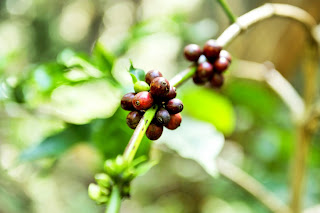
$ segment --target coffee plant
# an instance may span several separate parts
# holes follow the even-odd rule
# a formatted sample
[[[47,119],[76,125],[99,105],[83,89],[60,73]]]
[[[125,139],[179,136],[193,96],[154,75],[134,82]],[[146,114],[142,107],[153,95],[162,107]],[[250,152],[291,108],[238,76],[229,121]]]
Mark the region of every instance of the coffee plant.
[[[103,155],[103,163],[99,164],[99,172],[86,183],[89,197],[107,213],[119,213],[123,201],[134,198],[134,181],[139,176],[147,174],[162,161],[149,155],[155,147],[172,150],[181,157],[193,160],[199,164],[208,175],[216,179],[220,175],[235,184],[231,189],[238,187],[252,196],[252,204],[256,200],[264,206],[262,212],[267,211],[283,213],[319,212],[319,208],[304,210],[305,202],[320,202],[319,182],[314,188],[318,187],[314,194],[319,197],[305,201],[308,159],[311,152],[312,142],[317,135],[320,110],[318,90],[319,48],[320,41],[319,28],[313,16],[298,7],[285,4],[269,3],[236,17],[225,0],[217,0],[230,24],[218,37],[205,40],[203,47],[195,41],[185,46],[179,57],[190,65],[170,79],[164,75],[171,75],[155,66],[149,72],[137,67],[144,67],[129,58],[125,58],[129,65],[119,78],[117,73],[113,73],[115,61],[123,55],[138,39],[153,33],[146,30],[148,23],[140,23],[130,31],[130,35],[123,40],[121,46],[112,53],[99,41],[94,41],[91,55],[67,49],[63,50],[58,56],[56,61],[43,63],[29,67],[30,71],[17,80],[4,75],[0,80],[5,92],[4,101],[10,102],[6,109],[10,115],[10,106],[18,108],[32,115],[54,118],[56,127],[39,145],[25,149],[18,157],[19,163],[47,158],[51,159],[49,171],[64,153],[79,142],[89,141]],[[257,116],[267,123],[271,116],[279,116],[279,123],[291,126],[295,129],[294,150],[290,150],[289,155],[293,154],[290,173],[290,185],[288,202],[284,202],[276,189],[261,181],[263,174],[258,171],[255,175],[251,175],[243,170],[226,157],[234,150],[224,151],[222,146],[229,146],[221,131],[228,137],[234,129],[225,123],[232,118],[224,117],[230,104],[220,94],[228,84],[234,86],[227,89],[227,93],[233,90],[243,95],[232,97],[235,102],[251,105]],[[242,60],[236,57],[227,47],[240,36],[246,37],[248,32],[253,26],[266,24],[266,20],[274,17],[284,18],[300,24],[306,32],[306,48],[301,52],[303,76],[297,80],[304,79],[301,88],[297,88],[286,79],[271,62],[256,63]],[[112,113],[102,118],[95,114],[79,117],[72,107],[68,114],[55,106],[50,105],[47,97],[54,97],[59,101],[64,92],[59,92],[59,88],[78,87],[80,92],[72,94],[78,96],[85,96],[90,86],[80,88],[87,82],[100,85],[95,93],[102,93],[109,88],[111,96],[100,103],[111,108]],[[275,103],[273,95],[283,103],[287,108],[277,114],[275,107],[266,112],[263,88],[266,84],[271,92],[270,101]],[[178,16],[173,18],[174,33],[183,27]],[[258,86],[250,88],[250,83],[244,83],[243,88],[236,85],[242,83],[240,79],[255,81]],[[264,154],[271,149],[261,146],[255,155]],[[246,151],[255,152],[252,144],[244,143]],[[153,176],[155,183],[160,182],[163,173]],[[283,168],[271,159],[270,168]],[[91,104],[95,106],[100,104],[85,99],[81,104]],[[240,107],[238,112],[253,117],[250,113]],[[290,113],[290,119],[282,115],[288,108]],[[130,86],[123,82],[123,75],[130,80]],[[250,126],[251,119],[242,121],[244,126]],[[203,121],[208,123],[191,120],[190,115]],[[289,171],[280,171],[279,176],[283,177]],[[251,135],[240,135],[244,141]],[[278,160],[282,163],[286,159],[280,156]],[[183,84],[187,84],[188,89],[180,88]],[[273,135],[262,136],[272,140]],[[303,97],[299,94],[298,90],[303,90]],[[225,191],[221,191],[222,196],[227,197]],[[71,100],[71,105],[79,105]],[[222,117],[217,122],[214,117]],[[216,129],[206,123],[214,124]],[[5,62],[0,61],[0,68]],[[259,101],[258,106],[252,103]],[[286,134],[280,136],[286,139]],[[160,23],[149,24],[155,26]],[[200,210],[189,210],[195,212]]]

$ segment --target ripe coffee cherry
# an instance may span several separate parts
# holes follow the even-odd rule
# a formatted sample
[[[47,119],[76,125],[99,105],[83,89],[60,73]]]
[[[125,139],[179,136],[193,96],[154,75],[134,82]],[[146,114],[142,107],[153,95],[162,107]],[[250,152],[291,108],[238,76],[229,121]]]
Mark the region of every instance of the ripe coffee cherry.
[[[169,123],[170,119],[170,115],[168,111],[166,109],[162,108],[160,108],[157,112],[155,116],[156,120],[157,123],[161,125],[167,125],[165,124]]]
[[[215,60],[213,64],[215,72],[216,71],[221,72],[225,71],[228,67],[230,62],[228,61],[229,60],[223,57],[220,57],[216,60]]]
[[[207,62],[202,62],[204,63],[199,64],[197,68],[196,74],[198,77],[199,78],[204,80],[207,81],[212,77],[213,73],[213,65],[212,67],[211,63]]]
[[[137,81],[134,85],[134,89],[136,93],[144,91],[148,91],[150,90],[150,86],[144,81]]]
[[[164,97],[168,100],[172,99],[176,97],[176,88],[171,86],[170,87],[169,93]]]
[[[184,56],[185,56],[187,60],[196,62],[199,58],[202,53],[202,51],[199,45],[194,44],[191,44],[187,45],[184,49]]]
[[[145,81],[150,85],[153,79],[157,78],[158,77],[162,77],[162,73],[157,70],[151,70],[147,72],[145,77]]]
[[[133,106],[132,101],[135,95],[135,93],[128,93],[124,95],[121,100],[121,108],[125,110],[132,111],[136,109]]]
[[[182,120],[181,114],[179,113],[172,115],[169,116],[171,117],[169,122],[166,126],[165,124],[165,127],[171,130],[173,130],[179,127]]]
[[[144,92],[140,92],[135,95],[132,101],[132,103],[135,109],[140,110],[145,110],[151,107],[152,106],[154,101],[152,96],[151,93],[150,93],[146,91],[142,91]]]
[[[220,88],[223,84],[224,82],[224,78],[222,74],[223,73],[214,73],[214,74],[210,82],[211,85],[216,88]]]
[[[168,81],[168,80],[163,77],[158,77],[154,79],[153,79],[150,85],[150,93],[155,96],[160,97],[164,97],[168,94],[170,89],[170,85]]]
[[[204,46],[203,51],[205,56],[210,60],[214,59],[218,57],[220,52],[222,49],[222,48],[215,40],[211,39],[207,41]]]
[[[202,79],[197,76],[197,75],[196,73],[193,77],[193,82],[198,85],[204,85],[205,84],[207,80]]]
[[[232,62],[232,58],[229,52],[225,50],[221,50],[220,55],[219,53],[219,57],[221,57],[225,58],[231,63]]]
[[[146,131],[146,136],[151,140],[157,140],[161,135],[163,131],[163,126],[159,126],[153,123],[151,123]]]
[[[181,112],[183,109],[183,104],[181,100],[176,98],[169,100],[166,105],[166,108],[170,114],[175,114]]]
[[[132,129],[135,129],[137,126],[142,117],[142,114],[137,111],[133,111],[131,112],[127,115],[126,122],[128,126]]]
[[[200,64],[204,62],[208,61],[205,55],[201,55],[198,60],[197,63]]]

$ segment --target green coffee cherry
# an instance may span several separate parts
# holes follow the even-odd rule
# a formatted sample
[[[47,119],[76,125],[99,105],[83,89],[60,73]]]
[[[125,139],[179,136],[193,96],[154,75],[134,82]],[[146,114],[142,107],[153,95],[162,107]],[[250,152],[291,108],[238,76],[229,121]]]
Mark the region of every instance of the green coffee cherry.
[[[134,89],[136,93],[138,93],[144,91],[148,91],[150,90],[150,86],[144,81],[137,81],[134,85]]]
[[[109,198],[110,191],[107,189],[101,187],[95,184],[91,183],[88,188],[88,194],[91,199],[95,201],[96,201],[97,204],[104,204],[108,202]]]
[[[104,173],[100,173],[95,175],[95,179],[99,186],[106,188],[111,188],[112,181],[110,177],[106,174]]]

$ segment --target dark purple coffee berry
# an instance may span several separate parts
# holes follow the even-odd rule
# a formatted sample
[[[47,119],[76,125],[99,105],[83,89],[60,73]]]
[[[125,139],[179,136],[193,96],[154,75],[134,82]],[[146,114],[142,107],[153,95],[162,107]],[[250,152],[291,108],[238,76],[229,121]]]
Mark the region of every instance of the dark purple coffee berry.
[[[146,136],[151,140],[157,140],[162,134],[163,130],[163,126],[159,126],[153,123],[151,123],[147,129],[146,132]]]
[[[221,57],[225,58],[231,63],[232,62],[232,58],[231,54],[227,51],[225,50],[221,50],[220,55],[219,53],[219,57]]]
[[[215,40],[211,39],[209,40],[205,43],[203,50],[204,54],[205,55],[207,59],[211,60],[216,58],[219,57],[219,54],[222,49],[222,48]]]
[[[199,64],[197,68],[196,74],[199,78],[204,80],[205,81],[210,81],[208,80],[212,77],[213,73],[213,67],[211,63],[207,62],[202,62],[204,63]]]
[[[127,115],[126,122],[128,126],[132,129],[135,129],[140,121],[142,117],[142,114],[137,111],[133,111],[131,112]]]
[[[166,105],[167,106],[165,106],[169,113],[171,114],[175,114],[181,112],[183,109],[183,104],[181,100],[176,98],[169,100]]]
[[[166,126],[165,124],[165,127],[171,130],[173,130],[179,127],[181,123],[182,119],[181,114],[179,113],[172,115],[169,116],[171,117],[169,122]]]
[[[210,83],[213,87],[217,88],[219,88],[223,85],[224,81],[224,78],[222,74],[220,73],[214,73],[214,74],[211,80],[210,79]]]
[[[184,55],[186,59],[190,61],[195,62],[198,60],[202,53],[202,51],[199,45],[195,44],[191,44],[187,45],[184,49]]]
[[[151,70],[147,72],[145,77],[145,81],[150,85],[153,79],[157,78],[158,77],[162,77],[162,73],[160,71],[156,70]]]
[[[152,106],[154,101],[152,96],[150,92],[144,91],[142,92],[140,92],[135,95],[132,101],[132,103],[135,109],[140,110],[146,110]]]
[[[166,78],[162,77],[158,77],[154,79],[153,79],[150,85],[150,92],[153,96],[160,97],[164,97],[168,94],[170,90],[170,86],[169,82]]]
[[[230,62],[229,62],[227,58],[221,57],[218,58],[218,59],[214,61],[213,66],[214,66],[214,70],[218,72],[222,72],[226,70],[228,67]]]
[[[131,111],[135,110],[134,105],[133,107],[132,101],[135,95],[135,93],[128,93],[124,95],[121,100],[121,108],[125,110]]]
[[[157,112],[155,116],[156,120],[157,123],[161,125],[167,125],[165,124],[169,123],[170,119],[170,114],[166,109],[162,108],[160,108]]]
[[[193,79],[193,82],[198,85],[204,85],[207,81],[208,80],[201,79],[201,78],[196,75],[198,74],[195,74],[192,79]]]
[[[169,93],[164,97],[168,100],[175,98],[177,94],[176,93],[176,88],[171,86],[170,87]]]
[[[200,64],[204,62],[208,61],[205,55],[201,55],[198,60],[197,63]]]

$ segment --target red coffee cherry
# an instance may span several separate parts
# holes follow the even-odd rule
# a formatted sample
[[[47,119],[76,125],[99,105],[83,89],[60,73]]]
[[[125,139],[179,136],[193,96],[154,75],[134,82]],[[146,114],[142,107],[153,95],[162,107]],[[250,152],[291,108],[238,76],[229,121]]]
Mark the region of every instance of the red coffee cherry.
[[[151,140],[157,140],[162,134],[163,130],[163,126],[159,126],[153,123],[151,123],[146,131],[146,136]]]
[[[201,79],[201,78],[196,75],[198,74],[195,74],[192,79],[193,79],[193,82],[198,85],[204,85],[207,81],[208,80]]]
[[[211,85],[216,88],[220,88],[223,84],[224,82],[224,78],[222,74],[223,73],[214,73],[214,74],[210,82]]]
[[[199,58],[202,53],[202,51],[199,45],[195,44],[191,44],[187,45],[184,49],[184,55],[187,60],[194,62],[196,62]]]
[[[168,111],[166,109],[162,108],[160,108],[157,112],[155,116],[156,120],[156,122],[160,125],[167,125],[165,124],[169,123],[170,119],[170,115]]]
[[[137,111],[133,111],[131,112],[127,115],[126,122],[128,126],[132,129],[135,129],[140,121],[142,117],[142,114]]]
[[[218,59],[214,61],[213,66],[215,71],[221,72],[225,71],[228,67],[230,63],[227,58],[221,57],[218,58]]]
[[[133,106],[132,101],[135,95],[135,93],[128,93],[124,95],[121,100],[121,108],[125,110],[132,111],[136,109]]]
[[[164,97],[169,93],[170,87],[169,81],[166,78],[162,77],[158,77],[154,79],[153,79],[150,85],[150,92],[153,96],[160,97]]]
[[[175,114],[169,116],[171,117],[169,122],[166,126],[165,124],[165,127],[171,130],[173,130],[179,127],[181,123],[182,119],[181,114],[179,113]]]
[[[145,81],[150,85],[153,79],[157,78],[158,77],[162,77],[162,73],[157,70],[151,70],[147,72],[145,77]]]
[[[222,48],[215,40],[211,39],[209,40],[205,43],[203,50],[204,54],[205,55],[207,59],[211,60],[216,58],[219,57],[219,54],[222,49]]]
[[[181,112],[183,109],[183,104],[181,100],[176,98],[169,100],[166,105],[166,108],[170,114],[175,114]]]
[[[225,50],[221,50],[220,55],[219,53],[219,57],[221,57],[225,58],[231,63],[232,62],[232,58],[231,54],[227,51]]]
[[[170,87],[169,93],[164,97],[168,100],[175,98],[177,94],[176,93],[176,88],[171,86]]]
[[[132,103],[135,109],[140,110],[145,110],[151,107],[152,106],[154,101],[152,96],[150,92],[144,91],[142,92],[140,92],[135,95],[132,101]]]
[[[207,62],[202,62],[204,63],[199,64],[197,68],[196,74],[198,77],[199,78],[205,80],[203,81],[207,81],[212,77],[213,73],[213,67],[211,63]]]

